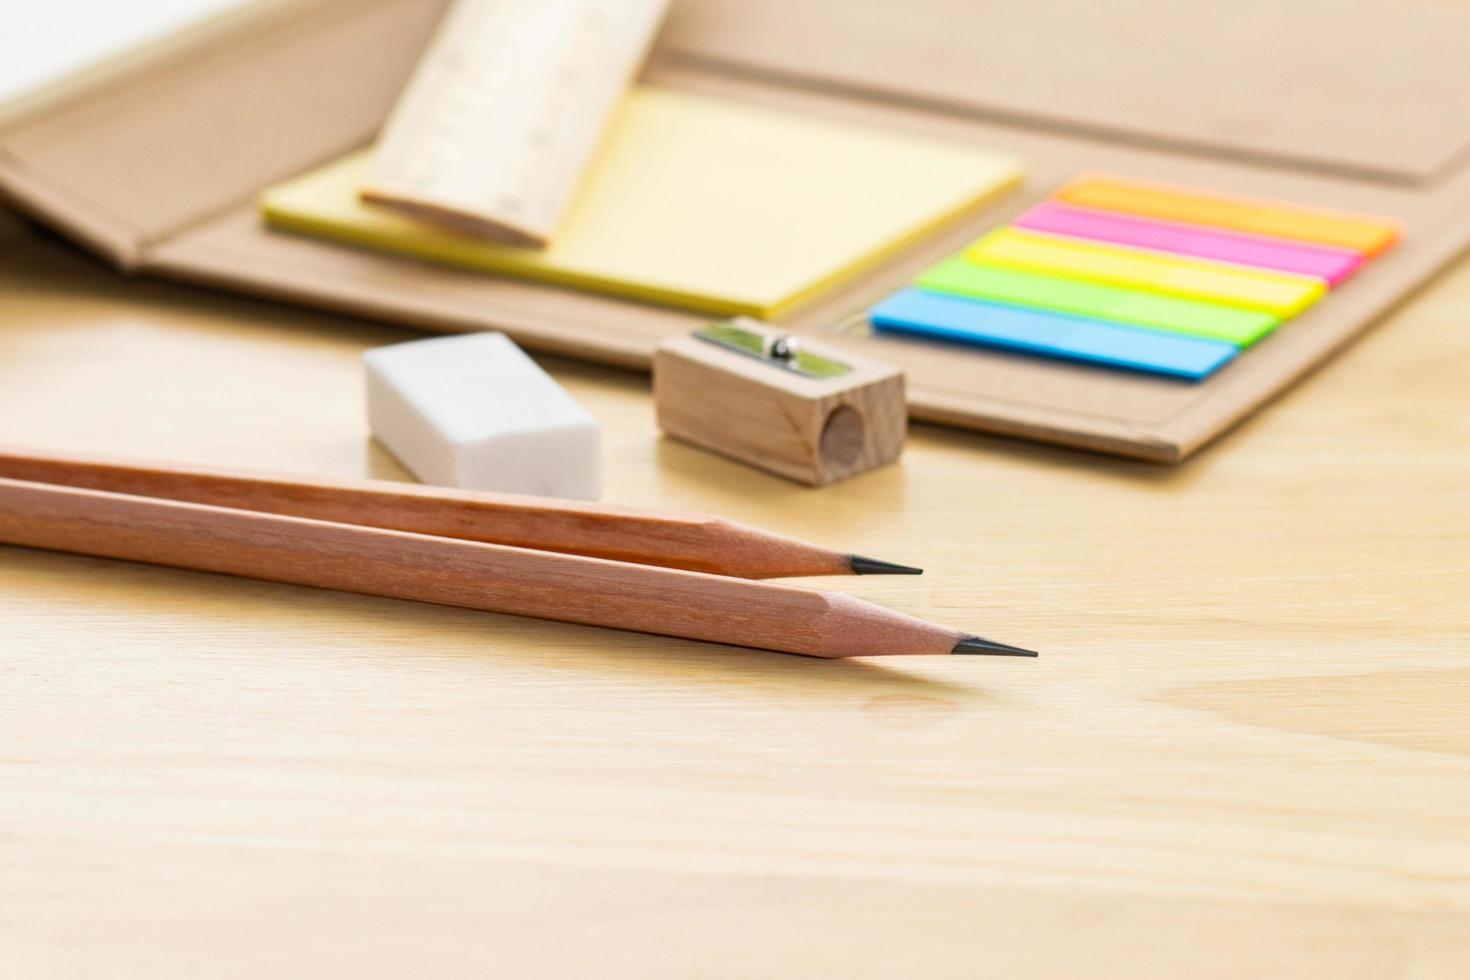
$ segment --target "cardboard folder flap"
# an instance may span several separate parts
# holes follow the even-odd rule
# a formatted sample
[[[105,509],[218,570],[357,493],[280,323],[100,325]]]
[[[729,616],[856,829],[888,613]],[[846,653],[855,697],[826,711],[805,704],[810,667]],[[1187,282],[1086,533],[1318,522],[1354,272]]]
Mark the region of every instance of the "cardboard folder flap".
[[[271,19],[244,24],[235,36],[170,52],[165,61],[141,66],[126,79],[81,92],[53,111],[15,124],[0,135],[0,180],[18,197],[126,263],[142,246],[253,195],[260,187],[367,141],[385,116],[434,25],[442,4],[437,1],[303,2],[271,9]]]
[[[1176,0],[1059,0],[1049,3],[955,0],[891,3],[841,0],[685,0],[675,6],[664,36],[664,50],[687,58],[832,82],[880,96],[893,94],[977,110],[987,116],[1153,145],[1399,182],[1424,181],[1454,162],[1470,141],[1469,13],[1403,0],[1234,0],[1228,3],[1181,3]]]

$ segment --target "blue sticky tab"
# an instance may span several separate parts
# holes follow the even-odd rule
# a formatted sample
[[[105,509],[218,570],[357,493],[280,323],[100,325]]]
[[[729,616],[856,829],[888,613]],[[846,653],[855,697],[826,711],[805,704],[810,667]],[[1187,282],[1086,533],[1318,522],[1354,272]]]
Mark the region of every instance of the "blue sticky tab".
[[[1017,307],[909,288],[888,297],[868,311],[875,329],[986,345],[1193,379],[1204,378],[1237,355],[1237,347],[1225,342],[1021,307]]]

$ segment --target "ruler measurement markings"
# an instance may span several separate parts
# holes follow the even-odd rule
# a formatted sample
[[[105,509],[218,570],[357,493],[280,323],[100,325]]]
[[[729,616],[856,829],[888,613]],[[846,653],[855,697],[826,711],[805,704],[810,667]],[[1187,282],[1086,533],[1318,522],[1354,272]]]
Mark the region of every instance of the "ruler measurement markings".
[[[544,244],[560,219],[667,6],[667,0],[462,0],[451,10],[389,122],[362,192],[366,200],[491,237],[503,237],[522,244]]]

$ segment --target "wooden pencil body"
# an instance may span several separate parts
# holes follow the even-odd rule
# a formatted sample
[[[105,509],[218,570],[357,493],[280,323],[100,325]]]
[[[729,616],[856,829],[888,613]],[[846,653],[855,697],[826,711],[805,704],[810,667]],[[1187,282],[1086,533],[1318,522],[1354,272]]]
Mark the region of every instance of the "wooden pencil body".
[[[0,477],[279,514],[748,578],[769,578],[852,573],[848,556],[766,531],[711,516],[654,513],[608,505],[389,482],[291,477],[0,449]]]
[[[676,570],[330,522],[0,478],[0,542],[326,588],[824,657],[950,653],[960,634],[844,595]]]

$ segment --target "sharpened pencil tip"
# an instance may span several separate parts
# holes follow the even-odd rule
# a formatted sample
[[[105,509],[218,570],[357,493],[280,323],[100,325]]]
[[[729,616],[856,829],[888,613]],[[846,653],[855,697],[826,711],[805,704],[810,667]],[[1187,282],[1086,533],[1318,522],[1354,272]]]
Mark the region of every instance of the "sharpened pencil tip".
[[[852,572],[857,575],[889,574],[902,575],[923,575],[923,569],[855,555],[849,555],[849,561]]]
[[[962,638],[952,650],[952,654],[1034,657],[1039,656],[1038,652],[993,641],[974,635],[969,635]]]

